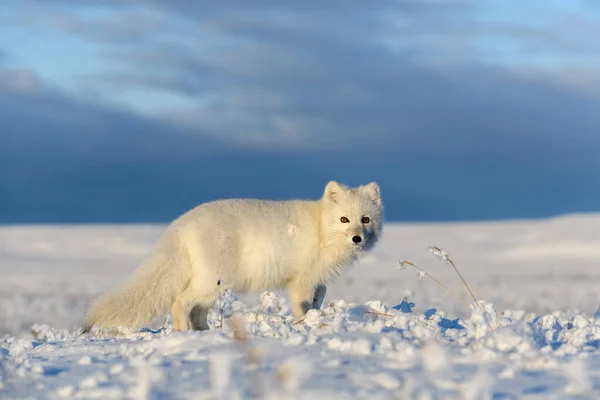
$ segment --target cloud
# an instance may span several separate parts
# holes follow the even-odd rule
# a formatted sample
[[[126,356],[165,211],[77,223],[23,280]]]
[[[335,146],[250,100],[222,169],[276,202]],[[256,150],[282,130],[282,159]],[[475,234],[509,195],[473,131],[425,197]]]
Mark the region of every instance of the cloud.
[[[298,164],[298,154],[249,152],[232,145],[225,145],[207,136],[193,133],[157,120],[151,120],[127,113],[71,99],[56,91],[37,93],[0,90],[0,125],[5,127],[0,138],[0,221],[5,223],[24,222],[63,222],[162,221],[169,220],[200,202],[220,197],[249,196],[297,196],[311,185],[314,197],[319,195],[326,172],[312,171],[318,167],[305,163]],[[276,186],[269,190],[274,174],[282,177]]]
[[[219,141],[204,135],[194,135],[187,131],[164,121],[143,117],[124,110],[96,104],[69,96],[53,86],[45,83],[31,71],[0,69],[0,119],[5,127],[10,127],[2,135],[5,145],[1,149],[6,158],[19,158],[31,155],[43,159],[50,159],[60,157],[70,157],[99,162],[104,161],[126,159],[130,161],[154,160],[162,155],[168,158],[179,157],[183,159],[197,156],[198,149],[190,150],[190,146],[199,148],[208,153],[219,146]]]
[[[174,2],[101,2],[93,13],[80,2],[54,0],[46,18],[29,12],[30,29],[55,30],[95,45],[105,65],[78,79],[102,99],[74,95],[48,84],[26,68],[0,72],[0,126],[10,127],[0,151],[0,189],[5,192],[0,220],[167,220],[200,201],[227,196],[285,197],[318,196],[326,181],[333,178],[354,184],[377,180],[382,186],[390,219],[464,219],[539,216],[597,208],[600,191],[588,183],[600,177],[598,94],[570,64],[593,49],[590,40],[571,46],[579,36],[573,32],[551,46],[559,34],[551,29],[566,20],[552,15],[537,24],[486,11],[478,1],[415,1],[381,2],[366,8],[363,2],[352,1],[319,3],[295,2],[283,7],[277,1]],[[159,99],[149,111],[135,112],[117,105],[143,103],[151,96]],[[521,56],[527,52],[562,63],[559,67],[539,64]],[[580,35],[588,31],[589,18],[581,17]],[[587,80],[593,80],[596,68],[586,64]]]
[[[400,136],[397,143],[390,139],[387,148],[374,150],[360,142],[342,149],[307,151],[303,149],[253,149],[218,140],[203,132],[193,132],[157,119],[150,119],[72,99],[56,90],[38,92],[0,91],[0,125],[10,128],[3,133],[0,160],[0,220],[4,222],[49,222],[166,221],[200,202],[222,197],[248,197],[275,198],[318,197],[326,181],[334,178],[353,185],[376,180],[382,185],[389,219],[422,220],[472,219],[550,215],[565,210],[588,210],[600,197],[599,191],[589,184],[600,173],[593,148],[598,148],[596,136],[582,138],[582,132],[572,133],[572,138],[548,136],[546,143],[531,136],[519,136],[507,131],[505,140],[500,133],[490,136],[467,130],[466,136],[445,130],[446,136],[422,137],[419,132]],[[512,124],[527,127],[530,121],[516,119]],[[440,124],[452,123],[452,113],[448,114]],[[518,134],[527,133],[523,127]]]
[[[11,92],[20,93],[31,93],[42,90],[42,84],[34,75],[31,71],[20,69],[0,69],[0,88]]]
[[[310,147],[345,148],[355,142],[374,148],[389,148],[390,141],[411,147],[411,136],[419,136],[432,143],[447,134],[438,126],[430,126],[434,120],[453,122],[461,132],[475,129],[485,135],[514,130],[497,125],[520,119],[543,121],[541,114],[556,118],[579,119],[563,114],[561,101],[567,105],[580,102],[583,116],[590,107],[579,96],[556,87],[550,79],[540,81],[518,71],[486,65],[480,59],[449,66],[443,62],[445,54],[461,48],[476,57],[474,41],[483,24],[475,16],[477,9],[473,2],[385,2],[367,11],[360,2],[329,3],[317,12],[304,4],[283,9],[274,2],[262,2],[258,5],[233,2],[218,5],[177,0],[162,10],[199,26],[193,30],[186,23],[177,37],[188,37],[180,42],[149,40],[134,47],[110,51],[110,59],[120,64],[118,70],[98,77],[110,90],[143,90],[174,94],[190,100],[186,107],[165,107],[157,112],[169,119],[240,142],[291,148]],[[556,38],[548,29],[487,25],[482,35],[513,35],[515,39],[530,37],[539,49]],[[163,8],[165,3],[151,2],[155,6]],[[548,97],[559,99],[553,104],[547,101]],[[436,26],[435,32],[422,26]],[[513,106],[524,101],[524,108]],[[513,135],[522,136],[517,127]],[[456,17],[458,11],[467,17]],[[475,121],[483,126],[472,126]]]

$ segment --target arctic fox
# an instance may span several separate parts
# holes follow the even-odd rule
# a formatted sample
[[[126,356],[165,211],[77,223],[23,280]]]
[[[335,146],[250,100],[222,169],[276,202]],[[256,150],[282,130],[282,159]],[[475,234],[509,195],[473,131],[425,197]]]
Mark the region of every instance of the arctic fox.
[[[319,309],[326,293],[325,283],[343,272],[360,256],[374,247],[382,232],[383,209],[379,186],[375,182],[353,188],[332,181],[327,184],[321,199],[277,201],[250,199],[224,199],[201,204],[174,220],[159,239],[150,255],[122,287],[96,301],[87,313],[83,325],[84,334],[94,326],[102,329],[124,327],[138,330],[171,310],[174,330],[192,329],[208,330],[207,314],[222,290],[229,288],[239,293],[288,288],[294,314],[298,319],[310,309]]]

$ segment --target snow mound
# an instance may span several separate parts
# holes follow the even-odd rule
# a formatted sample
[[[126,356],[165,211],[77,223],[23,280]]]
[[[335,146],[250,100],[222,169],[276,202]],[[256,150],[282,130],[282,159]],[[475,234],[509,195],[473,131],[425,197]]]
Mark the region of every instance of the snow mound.
[[[310,310],[303,319],[294,320],[287,300],[271,292],[262,293],[260,306],[249,307],[228,290],[223,296],[223,307],[214,306],[209,315],[210,332],[181,332],[173,330],[168,319],[163,327],[132,332],[122,330],[118,336],[97,330],[86,336],[72,330],[58,330],[45,325],[33,325],[30,333],[0,339],[0,397],[13,399],[36,398],[97,398],[101,399],[192,398],[230,399],[263,398],[275,399],[354,398],[368,399],[415,398],[507,399],[527,397],[596,398],[600,397],[600,351],[600,312],[593,315],[556,313],[537,315],[520,310],[497,313],[492,304],[481,301],[468,318],[450,318],[442,311],[430,309],[422,313],[413,312],[414,304],[406,301],[391,307],[379,301],[355,304],[340,300],[330,302],[321,310]]]

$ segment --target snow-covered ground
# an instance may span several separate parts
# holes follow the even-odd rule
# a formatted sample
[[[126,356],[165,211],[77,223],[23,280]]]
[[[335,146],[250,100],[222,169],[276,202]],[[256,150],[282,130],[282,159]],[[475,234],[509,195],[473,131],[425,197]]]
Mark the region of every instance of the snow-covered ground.
[[[173,332],[170,323],[140,332],[125,332],[119,339],[77,335],[77,327],[92,299],[126,279],[148,251],[165,226],[0,226],[0,398],[191,398],[335,398],[386,399],[447,398],[451,399],[578,398],[600,398],[600,315],[595,314],[600,304],[600,215],[579,215],[535,221],[435,224],[387,224],[384,239],[376,250],[330,287],[322,311],[312,311],[299,323],[291,317],[285,293],[267,293],[259,307],[259,294],[239,296],[229,292],[223,295],[223,329],[219,303],[211,311],[209,332]],[[427,248],[435,244],[448,252],[482,305],[473,312],[429,278],[420,279],[415,268],[398,269],[398,260],[408,260],[437,278],[468,300],[469,296],[452,267],[433,256]]]

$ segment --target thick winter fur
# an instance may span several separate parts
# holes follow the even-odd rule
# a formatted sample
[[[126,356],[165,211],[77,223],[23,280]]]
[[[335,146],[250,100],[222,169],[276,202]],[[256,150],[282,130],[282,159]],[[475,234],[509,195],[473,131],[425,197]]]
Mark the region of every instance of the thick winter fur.
[[[332,181],[327,184],[322,198],[316,201],[273,201],[249,199],[227,199],[202,204],[179,217],[167,228],[150,255],[129,280],[121,288],[99,299],[87,313],[82,330],[87,333],[94,325],[101,329],[122,327],[140,329],[171,310],[174,328],[180,330],[194,329],[207,330],[207,312],[223,290],[230,288],[239,293],[288,288],[295,317],[301,317],[308,309],[320,307],[326,292],[325,283],[348,268],[357,258],[374,247],[382,232],[382,204],[379,186],[374,182],[354,189]]]

